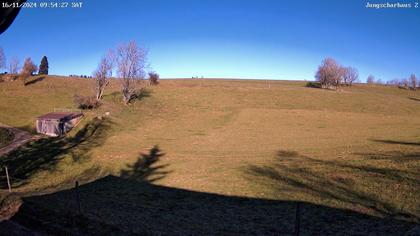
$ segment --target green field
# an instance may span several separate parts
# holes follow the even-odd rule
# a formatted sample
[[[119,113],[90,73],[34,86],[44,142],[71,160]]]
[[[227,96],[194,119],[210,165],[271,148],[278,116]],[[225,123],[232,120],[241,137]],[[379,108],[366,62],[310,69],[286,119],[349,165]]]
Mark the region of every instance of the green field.
[[[127,106],[123,105],[117,81],[113,81],[106,91],[102,106],[96,110],[86,112],[84,121],[65,138],[42,139],[29,144],[24,148],[0,159],[0,164],[9,166],[15,190],[25,196],[43,193],[52,193],[71,187],[76,179],[84,183],[110,175],[130,178],[165,188],[222,195],[226,197],[243,197],[291,202],[299,201],[328,208],[346,210],[367,216],[397,219],[403,222],[420,222],[420,92],[379,85],[366,85],[360,84],[337,91],[305,87],[305,82],[286,81],[185,79],[181,80],[162,80],[159,86],[148,87],[142,98]],[[74,108],[73,96],[93,94],[93,82],[87,79],[48,76],[27,86],[17,82],[0,82],[0,123],[33,131],[35,118],[56,108]],[[141,159],[146,155],[154,155],[152,147],[162,155],[145,169]],[[121,193],[132,201],[128,187],[106,196],[115,200],[121,198]],[[110,224],[117,222],[111,213],[103,213],[101,219]],[[0,176],[0,185],[4,187],[4,177]],[[103,116],[102,120],[92,118],[97,116]]]

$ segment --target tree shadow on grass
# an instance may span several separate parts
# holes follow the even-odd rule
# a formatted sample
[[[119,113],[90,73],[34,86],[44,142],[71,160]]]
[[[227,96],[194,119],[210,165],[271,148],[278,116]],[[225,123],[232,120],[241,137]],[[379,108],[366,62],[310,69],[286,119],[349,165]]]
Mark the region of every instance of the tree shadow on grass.
[[[351,162],[331,160],[321,160],[298,154],[297,152],[280,150],[278,153],[277,158],[271,165],[263,166],[250,165],[245,171],[247,177],[259,184],[265,185],[272,189],[273,193],[280,196],[287,195],[303,196],[307,199],[321,199],[322,202],[338,201],[346,205],[363,209],[368,212],[378,215],[419,223],[420,217],[416,209],[405,209],[405,204],[408,203],[415,208],[415,204],[418,194],[414,192],[414,197],[409,197],[410,192],[396,192],[393,197],[398,197],[400,206],[396,206],[395,202],[389,202],[382,197],[382,189],[375,189],[376,183],[381,182],[392,182],[407,186],[412,190],[420,188],[420,173],[413,171],[393,169],[385,167],[379,167],[372,165],[364,165],[364,162]],[[382,160],[395,160],[402,153],[394,153],[393,155],[375,154],[381,156]],[[370,158],[370,153],[359,153],[364,158]],[[358,185],[368,186],[369,191],[364,188],[358,188]],[[361,180],[354,179],[355,175],[357,177],[363,176]]]
[[[396,144],[405,145],[420,146],[420,142],[414,142],[404,141],[388,140],[379,140],[375,139],[372,141],[377,142],[388,144]]]
[[[59,235],[294,235],[296,202],[229,196],[187,190],[157,185],[111,175],[83,185],[79,189],[82,212],[79,213],[75,196],[75,190],[67,190],[46,195],[24,198],[18,212],[11,218],[12,222],[18,223],[29,229],[48,234]],[[415,224],[408,222],[380,218],[358,213],[353,211],[340,209],[308,203],[301,203],[301,235],[394,235],[403,234],[412,228]],[[10,228],[0,224],[0,229],[7,233]]]
[[[128,169],[121,171],[121,177],[126,178],[133,179],[139,181],[146,181],[151,183],[161,179],[165,177],[165,176],[171,172],[162,170],[167,167],[169,164],[163,165],[157,165],[155,164],[165,155],[156,144],[147,154],[141,153],[137,160],[134,164],[128,165]]]
[[[390,152],[376,153],[354,153],[356,154],[370,160],[385,160],[394,162],[398,163],[405,162],[420,161],[420,151],[416,152],[411,151],[411,152],[406,153],[399,151],[388,151]],[[420,147],[420,142],[403,141],[391,140],[379,140],[375,139],[374,142],[377,142],[387,144],[404,145],[416,147]],[[419,183],[420,181],[420,176],[417,182]]]
[[[391,152],[387,152],[379,154],[377,153],[354,153],[357,155],[361,156],[366,159],[371,160],[383,160],[393,162],[397,164],[400,163],[419,161],[420,159],[420,152],[416,152],[406,153],[397,151],[393,151]],[[401,180],[407,179],[413,179],[406,176],[404,176],[404,173],[413,175],[415,172],[406,171],[402,172],[400,171],[396,173],[401,173],[403,174],[401,178]],[[388,169],[380,168],[377,172],[381,172],[380,170],[384,170],[386,172],[384,173],[395,171],[394,169]],[[419,183],[420,181],[420,177],[418,180],[417,178],[417,183]]]
[[[157,179],[149,177],[158,175],[162,179],[168,172],[161,170],[165,167],[153,168],[163,155],[156,145],[146,154],[141,154],[138,161],[119,177],[110,175],[83,185],[79,189],[81,211],[79,213],[75,189],[61,191],[51,194],[24,198],[23,202],[18,211],[8,222],[18,223],[31,230],[42,233],[60,235],[210,235],[294,235],[296,202],[229,196],[188,190],[150,184]],[[402,234],[411,229],[415,224],[409,222],[392,219],[384,219],[351,211],[301,202],[301,235],[325,235],[352,234],[365,235],[369,234],[386,235]],[[0,230],[10,230],[10,225],[6,222],[0,225]]]
[[[415,101],[420,102],[420,99],[412,97],[408,97],[409,99]]]
[[[25,83],[24,85],[26,86],[34,84],[39,82],[45,79],[45,76],[40,76],[38,77],[37,77],[33,79],[26,82]]]
[[[146,98],[151,96],[151,91],[149,89],[143,88],[136,91],[136,92],[133,96],[132,100],[136,100],[140,101]]]
[[[110,99],[122,96],[122,93],[119,91],[114,91],[114,92],[107,94],[103,94],[103,99]]]
[[[33,175],[43,170],[54,171],[58,163],[65,158],[70,158],[74,162],[79,162],[86,161],[91,157],[87,154],[90,150],[103,144],[107,138],[110,127],[112,123],[108,120],[95,118],[81,129],[73,136],[54,138],[43,138],[29,143],[8,154],[0,159],[0,166],[3,170],[4,165],[8,167],[13,187],[19,187],[26,184]],[[5,188],[6,180],[4,175],[0,175],[0,186]]]
[[[131,102],[136,101],[140,101],[146,98],[151,96],[151,92],[150,90],[146,88],[141,88],[143,89],[139,89],[133,94],[131,99],[130,100]],[[103,98],[107,100],[110,100],[117,101],[122,99],[122,92],[120,91],[115,91],[111,93],[103,95]]]

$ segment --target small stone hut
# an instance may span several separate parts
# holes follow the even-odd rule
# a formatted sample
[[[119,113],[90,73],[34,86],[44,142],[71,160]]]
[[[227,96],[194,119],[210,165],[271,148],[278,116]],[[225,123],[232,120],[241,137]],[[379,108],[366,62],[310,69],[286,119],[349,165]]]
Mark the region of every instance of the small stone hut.
[[[70,131],[73,127],[77,125],[83,116],[83,113],[69,112],[51,112],[53,113],[48,113],[37,118],[36,122],[36,126],[37,132],[50,136],[54,136],[54,137],[63,135]]]

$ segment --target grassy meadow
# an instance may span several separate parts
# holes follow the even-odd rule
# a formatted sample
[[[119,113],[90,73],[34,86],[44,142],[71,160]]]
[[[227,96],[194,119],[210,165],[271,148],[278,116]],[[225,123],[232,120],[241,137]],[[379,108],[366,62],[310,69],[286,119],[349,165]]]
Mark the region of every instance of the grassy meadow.
[[[360,84],[337,91],[305,87],[306,81],[288,81],[192,79],[162,80],[158,86],[148,87],[142,97],[127,106],[123,105],[118,82],[114,80],[106,90],[102,106],[96,110],[86,112],[82,123],[65,138],[53,138],[34,141],[23,148],[0,159],[0,164],[9,166],[15,191],[27,196],[43,193],[51,193],[71,187],[76,179],[86,183],[110,174],[122,177],[134,171],[142,157],[158,149],[160,158],[145,172],[141,172],[143,180],[158,186],[229,196],[288,201],[300,201],[333,208],[349,210],[371,216],[399,218],[409,222],[420,223],[420,92],[379,85],[368,85]],[[0,82],[0,123],[28,130],[33,132],[35,118],[56,108],[74,108],[73,95],[93,95],[93,81],[87,79],[48,76],[40,78],[34,78],[35,82],[26,86],[18,82]],[[94,119],[98,115],[103,119]]]

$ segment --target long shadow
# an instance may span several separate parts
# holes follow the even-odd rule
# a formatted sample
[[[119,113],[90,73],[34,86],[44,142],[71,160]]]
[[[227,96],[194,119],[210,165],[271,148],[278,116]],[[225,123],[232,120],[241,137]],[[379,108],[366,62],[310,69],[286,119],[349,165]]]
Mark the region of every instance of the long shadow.
[[[146,98],[151,96],[151,92],[149,89],[145,88],[141,89],[140,89],[135,92],[130,100],[131,101],[140,101]],[[106,99],[110,99],[117,100],[121,99],[122,95],[122,92],[120,91],[115,91],[111,93],[103,95],[103,98]]]
[[[388,140],[378,140],[376,139],[372,141],[379,142],[387,144],[394,144],[407,145],[420,146],[420,142],[412,142],[404,141]]]
[[[420,189],[420,173],[413,171],[404,171],[395,169],[378,167],[370,165],[356,164],[352,164],[342,161],[337,161],[321,160],[298,154],[297,152],[280,150],[276,160],[270,166],[261,166],[251,165],[245,169],[246,175],[259,184],[267,185],[279,196],[290,193],[309,195],[327,202],[336,201],[355,206],[360,206],[370,212],[376,213],[386,217],[396,218],[419,223],[420,217],[404,209],[404,202],[401,201],[402,207],[397,207],[393,204],[381,199],[379,192],[371,193],[368,191],[361,191],[356,188],[357,182],[344,174],[351,173],[351,176],[363,176],[363,183],[374,183],[385,180],[394,181],[403,185],[410,186],[414,189]],[[414,199],[407,196],[401,200],[416,202],[416,194],[414,194]],[[380,156],[384,159],[392,160],[396,157],[391,156]],[[363,158],[369,158],[369,154],[362,153]],[[394,194],[401,196],[403,193],[398,192]]]
[[[221,235],[294,235],[296,202],[220,195],[162,186],[151,184],[155,179],[164,177],[168,172],[163,170],[165,166],[156,166],[164,154],[156,145],[146,154],[141,154],[138,161],[122,172],[120,177],[110,175],[81,186],[78,190],[72,189],[45,195],[24,198],[17,213],[8,221],[0,223],[0,232],[11,232],[16,224],[26,227],[31,232],[59,235]],[[402,235],[416,225],[415,223],[388,218],[381,218],[359,213],[354,211],[341,209],[304,202],[300,202],[301,208],[301,235],[366,235],[370,234],[381,235]],[[297,152],[281,151],[278,156],[285,160],[292,160],[300,156]],[[277,172],[264,170],[256,172],[277,179],[281,178]],[[286,179],[290,183],[302,188],[308,185],[291,178]],[[315,191],[322,191],[316,187],[311,188]],[[77,199],[80,199],[80,211]],[[97,169],[88,172],[96,173]]]
[[[105,94],[104,93],[103,98],[109,98],[118,96],[122,96],[122,93],[119,91],[115,91],[109,94]]]
[[[163,178],[171,172],[162,170],[167,167],[169,164],[163,165],[157,165],[155,164],[165,155],[156,144],[147,154],[140,154],[139,158],[134,164],[128,165],[128,169],[121,171],[121,177],[133,179],[139,181],[146,181],[150,183],[154,182]]]
[[[411,162],[420,160],[420,152],[414,152],[406,153],[398,151],[393,151],[389,152],[385,152],[380,154],[376,153],[353,153],[360,156],[365,159],[370,160],[383,160],[398,163]],[[406,173],[411,174],[414,172],[405,171],[401,173]],[[394,169],[390,169],[391,172]],[[383,169],[386,170],[388,169]]]
[[[41,77],[38,77],[29,81],[25,82],[24,86],[25,85],[26,86],[34,84],[41,81],[45,79],[45,77],[43,76],[39,76]]]
[[[407,97],[411,100],[420,102],[420,99],[412,97]]]
[[[112,122],[104,119],[95,119],[87,124],[72,137],[44,138],[31,142],[16,150],[0,158],[0,168],[7,166],[9,170],[10,177],[13,187],[19,187],[26,184],[33,175],[41,171],[47,170],[51,171],[55,170],[57,163],[66,158],[70,158],[74,162],[79,162],[86,161],[90,158],[88,154],[89,151],[94,148],[102,145],[105,141]],[[0,186],[4,188],[6,184],[6,178],[4,175],[0,175]]]
[[[229,196],[187,190],[150,184],[146,181],[139,181],[111,175],[81,186],[78,191],[80,198],[81,211],[79,212],[75,190],[68,190],[46,195],[24,198],[18,212],[10,220],[0,225],[0,230],[6,233],[12,229],[10,222],[17,223],[27,228],[40,233],[59,235],[210,235],[294,235],[296,202]],[[401,235],[414,227],[414,223],[387,218],[380,218],[358,213],[353,211],[333,208],[309,203],[301,203],[301,235],[365,235],[369,234],[382,235]]]
[[[232,235],[293,235],[297,202],[230,196],[188,190],[156,185],[153,182],[166,176],[169,172],[165,171],[166,165],[158,165],[164,155],[158,146],[154,146],[148,153],[142,153],[134,164],[128,166],[127,170],[122,171],[120,176],[109,175],[105,177],[80,186],[78,190],[73,189],[65,190],[50,194],[23,198],[16,213],[11,219],[0,224],[0,232],[7,234],[15,229],[14,225],[18,224],[33,232],[56,235]],[[309,166],[316,165],[321,167],[336,164],[335,168],[354,168],[340,163],[320,161],[312,158],[304,165],[302,158],[309,158],[292,151],[279,151],[278,156],[279,163],[275,166],[265,167],[250,166],[246,171],[253,178],[268,178],[288,184],[303,191],[312,191],[331,198],[381,208],[371,196],[351,190],[352,181],[344,179],[327,180],[322,176],[310,170]],[[417,225],[416,223],[391,217],[381,218],[353,211],[305,202],[301,202],[301,235],[403,235]],[[82,175],[96,175],[98,169],[94,168]]]
[[[132,99],[133,100],[143,100],[143,99],[151,96],[151,91],[148,89],[145,88],[138,90],[134,95]]]

